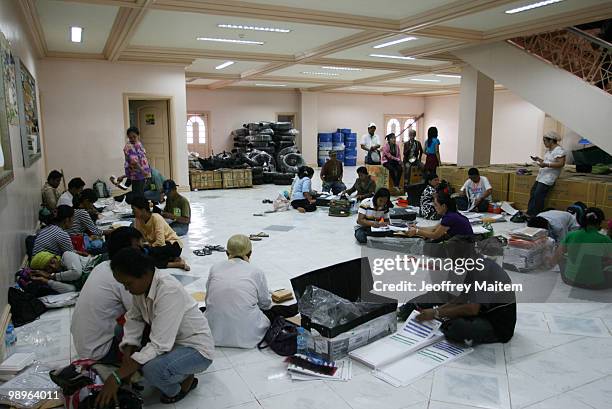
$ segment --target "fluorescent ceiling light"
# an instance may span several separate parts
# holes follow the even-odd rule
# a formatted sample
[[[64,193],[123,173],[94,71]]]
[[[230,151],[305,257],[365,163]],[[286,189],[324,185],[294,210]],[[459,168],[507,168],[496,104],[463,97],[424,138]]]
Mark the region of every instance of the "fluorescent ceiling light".
[[[535,3],[530,4],[516,8],[508,10],[505,11],[506,14],[513,14],[522,12],[542,7],[557,3],[562,1],[564,0],[544,0],[546,1],[542,1]]]
[[[430,79],[411,78],[410,80],[414,81],[429,82],[440,82],[440,80]]]
[[[336,73],[320,72],[312,72],[306,71],[308,72],[301,72],[302,74],[311,75],[328,76],[336,76],[340,75]]]
[[[360,68],[343,67],[329,66],[323,66],[320,68],[325,69],[333,70],[352,71],[362,71],[362,69]]]
[[[260,41],[238,40],[232,39],[218,38],[198,37],[197,40],[202,41],[220,42],[227,43],[243,44],[256,45],[262,45],[265,43]]]
[[[417,37],[409,36],[411,37],[407,37],[377,45],[373,46],[373,48],[378,49],[383,48],[401,43],[409,41],[417,40]]]
[[[230,24],[219,24],[217,25],[219,28],[236,29],[245,30],[260,31],[267,32],[284,33],[288,33],[293,30],[281,28],[266,27],[250,26]]]
[[[284,87],[287,85],[283,84],[270,84],[260,83],[256,83],[255,86],[266,87]]]
[[[221,70],[229,66],[234,64],[236,62],[232,61],[227,61],[215,67],[216,70]]]
[[[373,57],[382,58],[398,59],[405,60],[412,60],[416,59],[414,57],[400,56],[391,55],[381,54],[370,54],[369,56]]]
[[[438,77],[451,78],[461,78],[461,75],[442,74],[434,74]]]
[[[81,27],[73,26],[74,27],[70,27],[71,41],[75,43],[81,43],[82,41],[82,33],[83,29]]]

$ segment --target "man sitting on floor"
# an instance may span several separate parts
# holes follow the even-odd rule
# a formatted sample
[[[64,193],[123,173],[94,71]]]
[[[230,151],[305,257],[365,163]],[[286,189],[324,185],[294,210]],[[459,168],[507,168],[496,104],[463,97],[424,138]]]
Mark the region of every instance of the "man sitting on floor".
[[[482,212],[487,212],[490,201],[491,201],[492,187],[487,177],[483,176],[480,176],[478,168],[470,168],[468,171],[468,178],[462,187],[459,193],[460,197],[457,201],[457,206],[460,210],[464,210]]]
[[[183,236],[188,233],[190,221],[190,203],[186,198],[178,193],[176,183],[172,180],[167,180],[163,182],[163,191],[166,197],[166,203],[162,216],[167,219],[171,219],[170,227],[176,232],[178,236]]]
[[[298,313],[297,304],[289,306],[272,306],[270,295],[265,274],[250,263],[252,252],[252,246],[248,237],[243,235],[234,235],[227,241],[227,252],[228,260],[217,263],[211,267],[206,287],[206,313],[216,345],[225,347],[254,348],[263,338],[271,323],[276,316],[291,317]]]
[[[357,169],[357,173],[358,177],[351,188],[340,193],[350,195],[355,192],[357,192],[356,199],[359,201],[374,196],[376,189],[376,184],[368,173],[366,166],[362,166]]]
[[[336,195],[346,189],[346,185],[342,182],[343,172],[343,167],[342,162],[337,159],[337,152],[332,150],[328,153],[330,158],[322,167],[320,175],[322,182],[322,190],[325,192],[330,192],[335,195]]]
[[[85,186],[85,182],[80,178],[72,178],[68,184],[68,190],[63,193],[60,197],[57,203],[58,207],[62,205],[73,207],[74,197],[78,196],[81,192]]]
[[[51,212],[55,210],[58,204],[58,201],[61,195],[59,188],[59,186],[63,176],[59,171],[54,170],[49,173],[46,184],[42,187],[42,206],[46,209]]]

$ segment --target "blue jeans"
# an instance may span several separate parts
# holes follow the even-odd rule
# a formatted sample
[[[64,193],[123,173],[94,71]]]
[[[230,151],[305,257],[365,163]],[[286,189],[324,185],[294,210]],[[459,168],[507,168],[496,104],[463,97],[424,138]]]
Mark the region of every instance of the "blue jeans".
[[[332,191],[331,192],[335,195],[336,195],[345,190],[346,190],[346,186],[343,182],[339,181],[336,181],[332,182],[323,182],[322,186],[322,190],[326,192]]]
[[[536,181],[532,187],[527,211],[527,215],[533,217],[543,211],[544,207],[544,203],[547,195],[552,186],[547,185],[543,183]]]
[[[170,223],[170,227],[176,232],[178,236],[183,236],[187,234],[189,230],[189,224],[180,223],[176,222]]]
[[[212,360],[206,358],[193,348],[182,346],[177,346],[169,352],[161,355],[146,363],[142,368],[142,372],[145,379],[153,386],[158,389],[167,397],[174,397],[181,391],[181,384],[187,377],[205,371],[212,364]]]
[[[366,244],[367,242],[367,238],[371,231],[369,228],[363,227],[359,227],[359,228],[355,230],[354,234],[357,241],[361,244]]]

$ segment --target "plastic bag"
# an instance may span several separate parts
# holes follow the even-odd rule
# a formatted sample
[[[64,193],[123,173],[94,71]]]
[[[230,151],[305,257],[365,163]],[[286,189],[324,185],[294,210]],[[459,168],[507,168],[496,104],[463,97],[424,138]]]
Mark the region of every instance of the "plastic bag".
[[[56,401],[62,399],[61,390],[56,384],[52,382],[49,376],[49,367],[41,365],[33,365],[14,378],[1,385],[0,386],[0,403],[14,407],[27,409],[38,407],[44,401],[51,400]],[[23,393],[15,393],[18,391]]]
[[[380,305],[371,303],[352,302],[336,295],[326,290],[313,286],[307,286],[302,296],[299,301],[299,309],[300,313],[309,317],[312,322],[328,327],[333,327],[345,324],[366,314],[371,311],[380,307]]]
[[[272,205],[275,212],[281,211],[285,211],[289,210],[290,206],[290,201],[285,197],[284,193],[280,193],[274,201]]]

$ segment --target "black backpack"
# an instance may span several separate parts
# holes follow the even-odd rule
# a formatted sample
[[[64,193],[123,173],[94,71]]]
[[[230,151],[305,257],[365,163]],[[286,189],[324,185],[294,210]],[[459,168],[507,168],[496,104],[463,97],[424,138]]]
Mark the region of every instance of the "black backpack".
[[[267,331],[263,339],[259,342],[257,346],[259,350],[269,347],[276,353],[281,356],[291,356],[296,354],[297,350],[297,326],[289,322],[282,317],[276,317]]]
[[[8,301],[11,307],[12,321],[15,327],[17,327],[26,324],[35,320],[47,310],[44,304],[34,296],[20,289],[10,286],[8,294]]]

